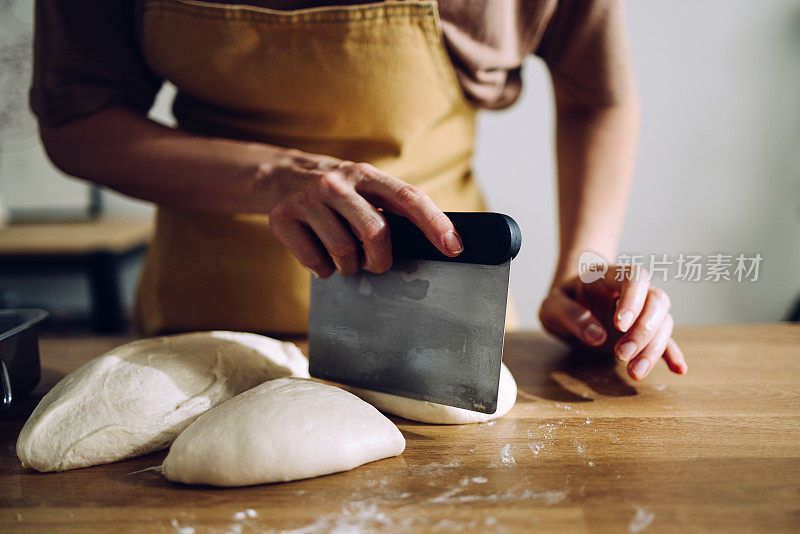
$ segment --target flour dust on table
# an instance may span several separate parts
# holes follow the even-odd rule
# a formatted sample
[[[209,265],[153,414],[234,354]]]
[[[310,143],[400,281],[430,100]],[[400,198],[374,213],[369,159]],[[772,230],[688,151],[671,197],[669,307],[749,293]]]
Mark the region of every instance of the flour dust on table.
[[[366,463],[401,454],[405,447],[405,439],[397,427],[374,407],[340,388],[307,379],[297,378],[283,378],[264,383],[218,406],[199,417],[176,439],[163,463],[162,472],[170,481],[221,486],[241,486],[304,479],[352,469]]]
[[[382,411],[415,421],[436,424],[464,424],[484,422],[501,417],[510,411],[516,402],[517,392],[517,386],[512,374],[503,362],[501,366],[497,407],[494,413],[487,414],[431,402],[403,397],[385,393],[349,386],[348,390]]]
[[[220,403],[268,380],[290,376],[308,377],[308,362],[296,345],[253,334],[217,331],[191,333],[140,340],[120,346],[92,360],[66,376],[45,395],[24,426],[17,441],[17,454],[24,465],[40,471],[60,471],[112,462],[147,454],[166,448],[198,416]]]

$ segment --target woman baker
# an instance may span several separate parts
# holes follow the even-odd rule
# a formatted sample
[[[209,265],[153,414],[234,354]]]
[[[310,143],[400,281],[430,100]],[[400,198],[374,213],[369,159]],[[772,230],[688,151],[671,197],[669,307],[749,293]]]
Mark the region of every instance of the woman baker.
[[[638,103],[627,52],[619,0],[393,0],[372,3],[325,0],[257,0],[233,2],[193,0],[39,1],[36,10],[35,71],[30,97],[48,155],[64,172],[158,204],[156,229],[137,291],[136,321],[144,333],[220,328],[284,334],[304,333],[308,323],[309,271],[316,276],[351,275],[361,269],[381,273],[392,265],[390,236],[381,208],[408,217],[445,255],[459,255],[463,243],[442,210],[477,211],[486,207],[471,170],[477,110],[507,108],[520,94],[522,61],[531,53],[544,60],[551,74],[555,98],[560,234],[558,259],[550,292],[539,309],[543,327],[565,340],[613,351],[635,379],[643,379],[662,356],[673,373],[686,372],[684,357],[671,337],[673,326],[668,297],[641,276],[616,277],[613,266],[605,278],[587,285],[577,278],[578,255],[589,248],[609,258],[615,255],[631,179],[638,122]],[[173,109],[178,126],[170,129],[147,118],[147,113],[165,80],[178,87]]]

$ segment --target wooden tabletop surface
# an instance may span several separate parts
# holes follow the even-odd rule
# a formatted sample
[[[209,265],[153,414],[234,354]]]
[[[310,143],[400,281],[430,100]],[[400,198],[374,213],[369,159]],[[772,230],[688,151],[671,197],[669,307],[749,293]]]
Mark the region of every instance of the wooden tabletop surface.
[[[401,457],[379,461],[345,473],[289,483],[230,489],[184,486],[167,482],[153,467],[160,465],[165,452],[123,462],[61,473],[41,474],[22,469],[14,451],[19,429],[42,394],[71,369],[123,341],[119,338],[42,340],[43,379],[36,395],[14,407],[0,419],[0,532],[155,532],[178,533],[269,532],[293,529],[295,533],[381,531],[580,532],[800,532],[800,325],[775,324],[680,328],[675,335],[688,357],[689,375],[671,376],[662,363],[644,383],[633,383],[611,360],[589,353],[572,353],[537,332],[509,333],[504,358],[519,384],[519,396],[514,411],[494,423],[460,426],[436,426],[395,419],[408,443]]]

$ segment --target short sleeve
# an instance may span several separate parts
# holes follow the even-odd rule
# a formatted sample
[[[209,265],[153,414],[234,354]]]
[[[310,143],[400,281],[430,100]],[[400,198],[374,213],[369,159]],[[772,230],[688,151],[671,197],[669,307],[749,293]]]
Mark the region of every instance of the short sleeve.
[[[632,85],[632,75],[625,32],[622,0],[562,0],[558,4],[535,54],[542,58],[549,67],[555,85],[566,92],[575,101],[589,105],[612,105],[624,100]]]
[[[36,0],[33,79],[30,91],[30,105],[43,126],[60,126],[76,119],[90,115],[110,106],[128,107],[144,114],[149,110],[162,83],[158,77],[147,68],[138,45],[136,0]]]

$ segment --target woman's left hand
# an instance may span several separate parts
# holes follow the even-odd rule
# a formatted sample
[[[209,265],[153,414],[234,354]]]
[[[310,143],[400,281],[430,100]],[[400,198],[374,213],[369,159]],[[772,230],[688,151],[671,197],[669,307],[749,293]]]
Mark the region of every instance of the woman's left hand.
[[[543,327],[551,333],[569,342],[605,350],[614,354],[619,361],[627,363],[628,374],[637,381],[646,377],[660,358],[664,358],[670,370],[677,374],[686,374],[687,366],[682,351],[671,337],[674,324],[673,318],[669,312],[670,301],[665,291],[650,285],[646,271],[625,266],[610,265],[604,277],[589,283],[584,283],[576,276],[553,286],[541,306],[539,316]]]

